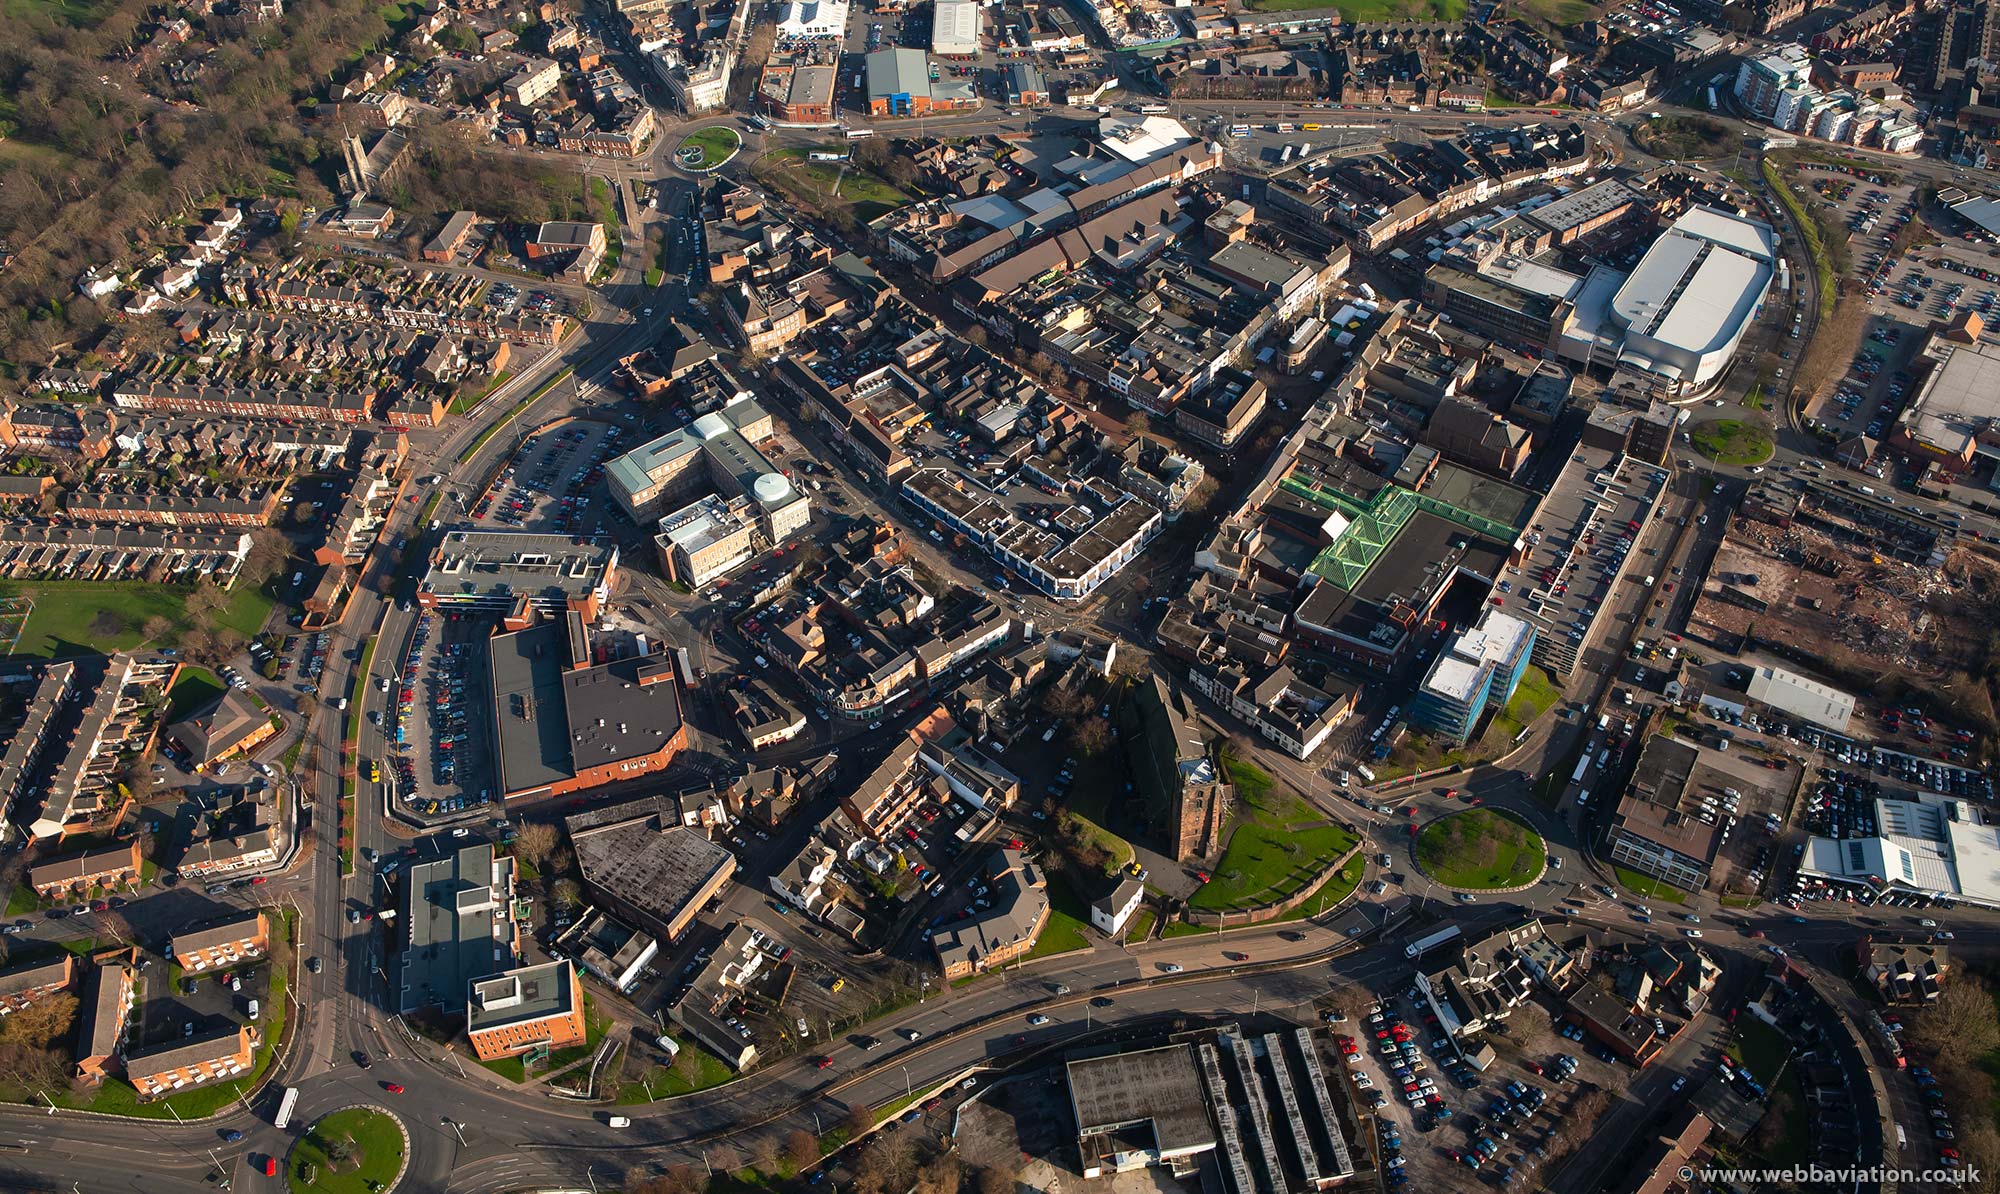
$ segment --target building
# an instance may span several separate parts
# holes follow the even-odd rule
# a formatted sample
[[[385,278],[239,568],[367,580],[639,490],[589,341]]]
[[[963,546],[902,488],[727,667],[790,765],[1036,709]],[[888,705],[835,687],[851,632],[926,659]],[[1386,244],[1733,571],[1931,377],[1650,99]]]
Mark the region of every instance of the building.
[[[96,889],[137,882],[141,874],[142,860],[139,842],[135,839],[125,843],[86,851],[38,864],[29,869],[28,882],[45,899],[64,899]]]
[[[1799,863],[1799,874],[1857,888],[1945,898],[1989,908],[2000,908],[2000,826],[1981,808],[1953,798],[1921,792],[1913,800],[1875,799],[1876,836],[1843,839],[1810,837]]]
[[[1356,1176],[1353,1156],[1342,1130],[1343,1119],[1311,1030],[1302,1028],[1250,1038],[1233,1025],[1217,1031],[1186,1034],[1168,1046],[1070,1060],[1066,1070],[1083,1176],[1087,1179],[1159,1165],[1185,1179],[1212,1164],[1228,1188],[1298,1194],[1341,1186]]]
[[[122,958],[107,955],[98,957],[89,977],[87,993],[81,1004],[75,1058],[74,1074],[80,1080],[95,1085],[117,1069],[125,1043],[129,1018],[136,1001],[135,969]],[[136,1087],[140,1071],[131,1071]]]
[[[574,611],[587,621],[595,621],[607,603],[619,560],[618,547],[613,540],[553,534],[452,530],[442,535],[430,554],[415,600],[427,608],[473,610],[503,615],[511,622],[526,626],[530,611],[553,615]]]
[[[679,823],[678,813],[649,798],[570,817],[566,823],[585,889],[592,899],[617,910],[620,916],[672,945],[684,935],[704,905],[722,891],[735,872],[735,858],[727,849]]]
[[[511,801],[563,795],[665,770],[687,743],[687,729],[671,657],[662,655],[629,657],[593,665],[585,618],[575,610],[518,630],[498,632],[487,640],[491,694],[490,711],[500,796]]]
[[[1209,384],[1182,401],[1174,410],[1175,426],[1195,439],[1225,452],[1233,451],[1254,429],[1265,411],[1268,391],[1264,382],[1241,370],[1226,369],[1219,372]]]
[[[534,1050],[553,1050],[585,1042],[588,1034],[581,980],[573,964],[565,958],[544,964],[520,967],[484,979],[472,979],[467,1005],[467,1036],[475,1056],[483,1062],[522,1054]]]
[[[253,1064],[254,1044],[250,1027],[239,1023],[128,1056],[125,1060],[126,1076],[144,1099],[171,1094],[189,1087],[241,1077],[249,1073]]]
[[[190,840],[175,868],[181,878],[201,878],[268,866],[278,860],[277,845],[272,828],[261,822],[244,832],[228,834],[211,830]]]
[[[1015,62],[1007,65],[1002,72],[1003,92],[1007,103],[1018,106],[1041,106],[1050,102],[1050,92],[1044,75],[1037,66],[1029,62]]]
[[[520,926],[516,916],[516,863],[512,857],[495,857],[491,843],[473,841],[409,865],[401,887],[402,953],[396,973],[395,1007],[406,1014],[437,1006],[450,1013],[461,1010],[472,981],[515,967],[520,957]]]
[[[607,242],[603,225],[593,222],[551,221],[540,224],[533,239],[526,243],[526,257],[551,269],[557,277],[574,282],[592,281],[604,259]]]
[[[781,1002],[794,968],[776,955],[784,948],[744,922],[732,925],[706,961],[700,963],[681,994],[670,1003],[667,1010],[674,1023],[740,1073],[754,1065],[758,1053],[752,1028],[730,1010],[732,1002],[741,1008],[744,994],[760,995],[773,1004]]]
[[[203,768],[219,760],[236,755],[246,756],[277,733],[276,717],[255,704],[245,692],[230,688],[219,697],[182,721],[168,727],[167,737],[184,749],[195,768]]]
[[[1529,665],[1535,636],[1534,628],[1520,619],[1488,607],[1475,626],[1458,633],[1431,664],[1410,705],[1410,723],[1441,738],[1461,745],[1471,740],[1487,709],[1504,710]]]
[[[724,571],[746,560],[726,523],[737,520],[755,531],[757,551],[780,544],[811,523],[811,502],[757,446],[775,438],[775,426],[769,413],[724,373],[720,374],[731,392],[720,409],[702,414],[688,426],[646,442],[606,463],[605,471],[611,495],[634,521],[643,525],[669,510],[658,541],[665,567],[674,567],[675,547],[668,524],[684,529],[694,554],[705,554],[712,567]],[[724,495],[723,506],[677,506],[710,488]],[[727,517],[706,523],[711,509]],[[683,562],[694,567],[693,555],[683,549]]]
[[[1540,922],[1531,920],[1497,931],[1476,942],[1468,943],[1451,965],[1432,973],[1418,972],[1415,985],[1442,1032],[1455,1040],[1475,1034],[1505,1020],[1516,1008],[1529,1001],[1535,987],[1535,976],[1521,953],[1522,948],[1545,940]]]
[[[1262,738],[1298,759],[1309,759],[1352,713],[1360,692],[1359,686],[1343,682],[1336,674],[1327,676],[1330,692],[1304,683],[1287,664],[1274,667],[1260,677],[1232,661],[1214,668],[1190,667],[1187,678],[1190,685],[1253,727]]]
[[[1805,85],[1810,79],[1812,58],[1803,46],[1793,44],[1780,46],[1766,53],[1746,57],[1739,66],[1733,92],[1747,110],[1768,120],[1777,113],[1784,93]]]
[[[1128,877],[1121,880],[1111,892],[1092,901],[1090,908],[1091,923],[1103,933],[1115,939],[1121,936],[1127,923],[1143,902],[1145,894],[1145,885],[1135,878]]]
[[[777,22],[777,35],[780,41],[806,41],[820,39],[838,39],[845,35],[850,9],[849,0],[786,0]]]
[[[923,50],[896,47],[877,50],[865,56],[866,100],[870,116],[907,116],[924,114],[933,108],[929,65]]]
[[[530,107],[560,88],[562,71],[558,63],[544,59],[530,59],[500,85],[506,101],[521,107]]]
[[[1749,699],[1837,733],[1846,733],[1854,710],[1855,699],[1852,695],[1784,669],[1769,665],[1758,665],[1752,669],[1747,689]]]
[[[23,799],[28,796],[34,779],[41,768],[51,736],[60,714],[76,694],[77,666],[73,661],[48,664],[37,680],[22,721],[0,753],[0,835],[8,835],[17,825]]]
[[[121,653],[89,663],[95,682],[84,704],[65,710],[66,741],[43,790],[42,808],[28,832],[38,840],[64,836],[101,826],[130,799],[118,783],[128,757],[142,757],[153,748],[158,722],[155,714],[180,671],[177,657],[148,653]],[[121,868],[113,851],[101,851],[49,865],[52,877],[65,865],[80,865],[68,881],[79,893],[92,886],[137,879],[138,863],[135,845],[130,868]],[[48,543],[63,551],[88,550],[95,537],[72,525],[47,526]],[[111,532],[111,544],[146,533],[117,528]],[[44,867],[35,867],[30,876],[41,873]]]
[[[635,990],[639,979],[659,954],[658,942],[653,936],[625,925],[601,910],[590,909],[560,937],[560,944],[585,970],[621,992],[628,994]]]
[[[251,910],[230,917],[201,929],[177,933],[170,939],[167,955],[183,970],[192,973],[230,967],[242,962],[267,956],[270,947],[269,924],[263,910]]]
[[[998,846],[989,853],[983,874],[992,891],[990,908],[934,930],[931,943],[945,981],[951,982],[1001,966],[1028,953],[1050,916],[1050,905],[1043,872],[1019,850]]]
[[[1234,792],[1210,756],[1209,739],[1220,736],[1203,728],[1184,696],[1155,668],[1150,682],[1132,689],[1140,723],[1142,763],[1134,765],[1135,781],[1149,798],[1169,810],[1168,853],[1178,862],[1215,855],[1222,847],[1221,833]]]
[[[798,124],[822,124],[833,120],[837,68],[830,65],[797,65],[783,64],[767,66],[759,79],[758,98],[768,113],[778,122]]]
[[[949,57],[973,57],[979,53],[982,16],[979,0],[937,0],[934,6],[931,53]]]
[[[1661,734],[1648,739],[1633,775],[1630,790],[1619,802],[1606,837],[1607,856],[1616,864],[1688,891],[1700,892],[1707,887],[1723,838],[1714,817],[1703,820],[1694,782],[1700,753],[1697,747]]]
[[[422,252],[423,259],[427,262],[438,264],[448,264],[453,261],[474,230],[478,221],[478,213],[471,211],[457,211],[450,217],[437,235],[428,242]]]
[[[1924,1004],[1938,1000],[1944,980],[1952,968],[1949,947],[1943,945],[1875,940],[1864,934],[1857,946],[1857,965],[1860,978],[1883,1002],[1891,1004]]]
[[[1193,1176],[1202,1158],[1214,1152],[1219,1140],[1208,1114],[1207,1098],[1192,1046],[1185,1043],[1069,1061],[1065,1069],[1085,1178],[1157,1165],[1167,1167],[1178,1176]]]
[[[1624,1181],[1611,1188],[1618,1194],[1686,1194],[1694,1188],[1686,1175],[1711,1169],[1715,1166],[1714,1153],[1706,1144],[1716,1125],[1707,1116],[1689,1104],[1671,1113],[1666,1127],[1646,1142],[1631,1165],[1625,1171]]]
[[[1922,354],[1933,366],[1897,419],[1889,441],[1920,462],[1935,463],[1956,473],[1971,469],[1975,456],[2000,457],[2000,403],[2000,347],[1979,343],[1978,337],[1942,332],[1934,335]]]
[[[1656,238],[1632,273],[1611,290],[1612,273],[1595,269],[1575,296],[1574,314],[1563,329],[1558,346],[1563,357],[1591,366],[1613,362],[1622,374],[1643,379],[1664,395],[1685,396],[1704,391],[1721,376],[1761,307],[1776,273],[1776,237],[1770,225],[1715,208],[1699,206],[1686,211]]]
[[[75,956],[65,950],[50,960],[13,967],[0,973],[0,1016],[25,1008],[31,1004],[68,990],[75,977],[76,965]]]

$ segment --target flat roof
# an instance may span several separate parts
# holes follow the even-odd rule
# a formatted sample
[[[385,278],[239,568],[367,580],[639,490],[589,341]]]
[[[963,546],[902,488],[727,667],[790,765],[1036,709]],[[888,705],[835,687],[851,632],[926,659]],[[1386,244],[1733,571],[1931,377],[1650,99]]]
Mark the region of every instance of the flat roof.
[[[1952,452],[1961,452],[1987,422],[2000,416],[2000,347],[1984,344],[1960,344],[1934,337],[1928,351],[1935,354],[1948,345],[1949,350],[1927,378],[1902,419],[1911,435],[1920,441]]]
[[[1149,1124],[1161,1154],[1186,1153],[1214,1147],[1218,1141],[1208,1114],[1206,1092],[1190,1045],[1179,1044],[1068,1061],[1066,1071],[1079,1137]]]
[[[570,778],[574,773],[563,687],[568,650],[564,628],[555,622],[542,622],[521,631],[493,635],[488,641],[493,721],[502,792],[517,792],[548,785]]]
[[[694,830],[677,825],[649,799],[568,819],[567,824],[583,881],[612,894],[632,908],[670,926],[694,900],[722,875],[733,872],[734,859],[730,852]]]
[[[928,59],[923,51],[911,48],[893,47],[875,51],[865,56],[867,96],[871,101],[900,94],[929,96]]]
[[[1853,696],[1835,688],[1781,668],[1761,664],[1753,670],[1747,689],[1749,698],[1845,734],[1856,702]]]
[[[572,1010],[574,990],[574,971],[570,960],[560,959],[543,964],[516,968],[492,977],[473,980],[468,1007],[467,1032],[481,1031],[568,1013]]]
[[[461,1005],[471,980],[505,968],[515,961],[511,906],[514,866],[512,858],[495,858],[490,842],[473,842],[448,851],[442,857],[417,861],[407,870],[403,888],[405,947],[402,954],[399,1006],[405,1013],[437,1003],[453,1009]]]
[[[608,538],[498,531],[450,530],[433,551],[420,590],[436,594],[441,600],[501,593],[562,600],[579,600],[595,591],[617,560],[616,542]]]
[[[1641,200],[1641,196],[1619,179],[1609,179],[1573,192],[1526,213],[1524,218],[1553,231],[1565,231]]]

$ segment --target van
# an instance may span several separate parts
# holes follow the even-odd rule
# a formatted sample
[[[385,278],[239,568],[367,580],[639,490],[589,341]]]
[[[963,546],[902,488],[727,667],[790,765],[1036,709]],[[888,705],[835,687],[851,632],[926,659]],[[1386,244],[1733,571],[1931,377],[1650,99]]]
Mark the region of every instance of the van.
[[[768,660],[760,654],[755,656],[753,661],[759,669],[768,669],[769,665]]]
[[[1372,783],[1376,778],[1375,773],[1365,765],[1357,764],[1354,769],[1357,772],[1362,775],[1364,779]]]
[[[1610,720],[1609,713],[1600,714],[1597,725],[1598,731],[1603,731],[1608,728]]]
[[[626,1128],[630,1126],[632,1121],[629,1117],[620,1115],[612,1115],[607,1118],[607,1126],[614,1128]]]
[[[254,998],[248,1001],[247,1013],[250,1020],[255,1021],[259,1019],[260,1015],[260,1001]]]
[[[1058,728],[1056,724],[1051,724],[1042,736],[1042,742],[1047,743],[1051,741],[1055,735]]]

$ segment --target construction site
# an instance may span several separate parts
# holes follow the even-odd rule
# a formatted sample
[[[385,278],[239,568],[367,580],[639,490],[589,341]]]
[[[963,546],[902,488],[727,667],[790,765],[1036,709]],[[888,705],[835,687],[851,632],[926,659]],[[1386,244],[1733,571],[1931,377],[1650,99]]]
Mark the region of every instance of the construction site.
[[[1760,646],[1874,687],[1879,680],[1898,674],[1913,687],[1938,693],[1955,673],[1980,672],[1993,605],[2000,600],[2000,565],[1946,524],[1844,481],[1807,483],[1758,486],[1748,497],[1713,560],[1686,628],[1688,635],[1733,653]],[[1961,712],[1985,720],[1993,717],[1990,699]],[[1969,694],[1962,691],[1948,704],[1963,705]]]

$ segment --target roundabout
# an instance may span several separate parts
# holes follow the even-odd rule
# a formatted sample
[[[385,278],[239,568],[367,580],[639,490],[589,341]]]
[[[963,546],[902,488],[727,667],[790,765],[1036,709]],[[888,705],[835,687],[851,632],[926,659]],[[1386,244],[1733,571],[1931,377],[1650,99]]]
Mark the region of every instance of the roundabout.
[[[1511,891],[1537,883],[1547,864],[1547,848],[1543,838],[1520,817],[1499,809],[1477,808],[1444,815],[1424,825],[1415,837],[1412,850],[1418,869],[1438,885],[1460,891]]]
[[[292,1146],[283,1164],[288,1189],[295,1194],[386,1194],[396,1188],[407,1169],[410,1149],[409,1133],[398,1116],[378,1106],[358,1105],[334,1111],[314,1122]]]
[[[720,168],[736,156],[743,144],[740,134],[728,126],[717,125],[696,130],[685,137],[674,151],[675,162],[681,169],[694,173],[708,173]]]

